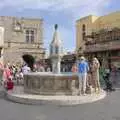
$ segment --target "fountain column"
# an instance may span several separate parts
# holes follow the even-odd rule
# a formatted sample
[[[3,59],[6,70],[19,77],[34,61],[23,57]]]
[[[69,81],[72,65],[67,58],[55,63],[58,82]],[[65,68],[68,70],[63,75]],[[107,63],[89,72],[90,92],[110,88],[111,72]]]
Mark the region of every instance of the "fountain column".
[[[53,37],[53,39],[50,45],[50,56],[52,63],[52,72],[55,73],[60,73],[61,65],[62,50],[62,44],[61,40],[59,36],[58,30],[56,29],[58,29],[58,25],[56,23],[55,27],[55,31]]]

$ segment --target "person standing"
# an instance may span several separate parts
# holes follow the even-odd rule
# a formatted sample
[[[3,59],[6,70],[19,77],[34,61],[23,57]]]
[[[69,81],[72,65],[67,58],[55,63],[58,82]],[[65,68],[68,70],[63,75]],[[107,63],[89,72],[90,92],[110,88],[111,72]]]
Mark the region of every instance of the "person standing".
[[[51,70],[49,66],[48,66],[46,71],[49,72],[51,72]]]
[[[25,64],[22,68],[22,73],[25,74],[26,74],[31,71],[30,66],[29,68],[27,64]]]
[[[3,76],[4,68],[3,64],[0,62],[0,80],[1,86],[3,81]]]
[[[8,90],[6,91],[13,90],[14,86],[14,83],[10,77],[6,83],[6,90]]]
[[[76,93],[76,80],[72,80],[71,83],[71,87],[72,95],[75,95]],[[71,72],[76,73],[77,73],[78,70],[77,65],[75,62],[72,66],[71,71]],[[77,94],[78,94],[78,93],[77,92]]]
[[[92,77],[94,84],[95,92],[97,92],[97,88],[99,93],[100,90],[100,82],[99,77],[100,79],[99,74],[99,70],[100,64],[97,58],[93,58],[92,71]]]
[[[3,78],[4,82],[8,81],[8,79],[12,77],[12,73],[8,65],[4,65],[4,67]]]
[[[38,67],[38,72],[45,72],[45,69],[43,65],[41,64],[39,64]]]
[[[79,87],[80,93],[81,95],[81,90],[83,91],[83,95],[85,95],[86,90],[87,78],[87,74],[89,70],[89,66],[88,63],[84,57],[83,56],[80,58],[80,62],[78,62],[78,67],[79,81]],[[80,88],[82,87],[82,89]],[[82,86],[81,86],[81,85],[82,85]]]
[[[72,67],[71,71],[75,73],[78,71],[76,63],[74,63]]]

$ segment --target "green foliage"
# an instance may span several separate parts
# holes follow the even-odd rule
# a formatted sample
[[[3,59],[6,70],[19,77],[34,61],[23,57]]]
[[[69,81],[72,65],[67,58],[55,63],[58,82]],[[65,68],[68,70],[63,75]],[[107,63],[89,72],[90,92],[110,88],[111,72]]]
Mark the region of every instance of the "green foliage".
[[[28,65],[31,69],[33,72],[33,67],[35,60],[35,59],[32,55],[26,54],[22,56],[23,59]]]

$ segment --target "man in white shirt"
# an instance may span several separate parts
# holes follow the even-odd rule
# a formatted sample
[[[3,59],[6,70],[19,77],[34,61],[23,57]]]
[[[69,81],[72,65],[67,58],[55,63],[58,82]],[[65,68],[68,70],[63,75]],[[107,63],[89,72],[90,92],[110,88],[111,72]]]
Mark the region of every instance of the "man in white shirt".
[[[31,68],[26,65],[25,64],[22,68],[23,75],[24,74],[26,74],[32,70],[29,69]]]

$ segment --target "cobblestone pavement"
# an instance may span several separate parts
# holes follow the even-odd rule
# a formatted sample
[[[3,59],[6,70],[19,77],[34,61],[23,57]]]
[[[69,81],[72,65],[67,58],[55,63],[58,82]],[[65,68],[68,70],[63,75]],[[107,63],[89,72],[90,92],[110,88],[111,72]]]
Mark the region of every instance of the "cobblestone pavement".
[[[119,85],[120,87],[119,83],[117,86],[117,90],[115,92],[109,93],[108,94],[106,98],[100,101],[97,101],[97,102],[73,106],[64,106],[46,105],[27,105],[15,103],[5,100],[4,100],[1,95],[0,102],[0,120],[120,120],[120,90]],[[120,79],[119,77],[115,79]]]

